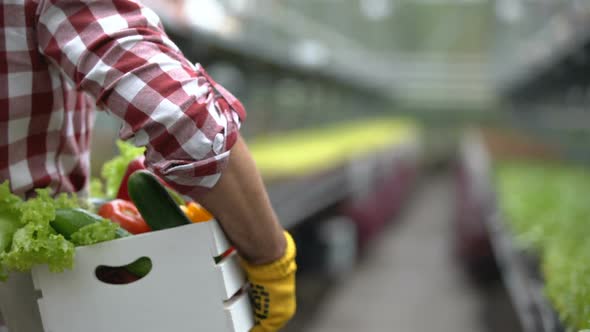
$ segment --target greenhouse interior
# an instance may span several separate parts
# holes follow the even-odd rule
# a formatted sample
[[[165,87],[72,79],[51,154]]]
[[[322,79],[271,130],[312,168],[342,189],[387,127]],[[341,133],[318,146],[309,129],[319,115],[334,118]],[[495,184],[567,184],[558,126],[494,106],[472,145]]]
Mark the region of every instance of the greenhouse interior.
[[[295,313],[275,328],[263,329],[265,317],[237,317],[237,304],[249,306],[251,302],[231,299],[252,290],[245,286],[223,303],[231,328],[196,328],[192,331],[383,332],[387,331],[490,332],[590,332],[590,240],[590,160],[590,57],[590,0],[143,0],[143,5],[156,13],[169,37],[192,64],[199,63],[215,81],[241,101],[247,113],[240,129],[281,226],[292,235],[296,248]],[[150,323],[159,329],[136,329],[122,318],[104,322],[101,306],[116,307],[120,315],[127,316],[115,297],[86,298],[82,305],[60,291],[60,273],[53,277],[32,269],[32,290],[40,308],[26,309],[8,298],[16,286],[0,287],[0,332],[26,332],[163,331],[189,332],[184,323]],[[96,111],[91,143],[90,200],[109,197],[105,168],[113,158],[125,154],[122,120],[108,111]],[[104,288],[103,294],[147,292],[151,274],[140,280]],[[61,311],[76,307],[102,312],[82,325],[59,323],[76,313]],[[173,250],[189,232],[159,232],[164,250]],[[168,311],[137,302],[144,315],[167,321]],[[76,268],[94,248],[110,248],[108,242],[76,248]],[[158,293],[160,298],[173,297],[183,277],[175,282],[166,281],[171,294]],[[0,253],[0,276],[6,267],[13,252]],[[192,294],[195,316],[202,306],[199,292]],[[123,254],[113,265],[129,263]],[[130,314],[143,327],[143,315]],[[39,322],[19,326],[18,320]],[[147,257],[153,251],[144,240]],[[214,268],[224,270],[224,258]],[[171,266],[177,260],[171,259],[160,264]],[[154,257],[154,273],[160,262]]]

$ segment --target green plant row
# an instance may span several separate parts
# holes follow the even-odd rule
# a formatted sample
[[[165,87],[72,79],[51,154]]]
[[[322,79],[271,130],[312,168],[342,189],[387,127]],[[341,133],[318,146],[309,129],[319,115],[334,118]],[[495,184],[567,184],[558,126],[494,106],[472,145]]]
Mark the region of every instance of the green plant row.
[[[499,200],[505,221],[515,238],[515,242],[521,249],[532,252],[539,257],[545,280],[545,293],[559,314],[561,319],[573,331],[590,328],[590,169],[562,164],[549,164],[537,162],[504,162],[496,166],[496,177]]]

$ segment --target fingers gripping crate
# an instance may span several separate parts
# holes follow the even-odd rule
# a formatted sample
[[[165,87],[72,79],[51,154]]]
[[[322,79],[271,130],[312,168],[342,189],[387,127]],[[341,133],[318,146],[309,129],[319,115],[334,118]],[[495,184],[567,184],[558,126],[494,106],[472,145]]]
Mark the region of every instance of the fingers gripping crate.
[[[74,269],[63,273],[51,273],[45,266],[32,270],[32,278],[35,289],[39,291],[38,306],[44,332],[127,332],[131,331],[152,332],[172,331],[179,332],[247,332],[254,324],[251,306],[246,292],[240,291],[247,282],[234,253],[216,264],[213,258],[223,254],[230,246],[215,220],[125,238],[90,246],[77,248]],[[102,282],[95,275],[98,266],[124,266],[141,257],[149,257],[152,262],[152,269],[144,278],[128,284],[115,285]],[[5,317],[10,327],[12,317]]]

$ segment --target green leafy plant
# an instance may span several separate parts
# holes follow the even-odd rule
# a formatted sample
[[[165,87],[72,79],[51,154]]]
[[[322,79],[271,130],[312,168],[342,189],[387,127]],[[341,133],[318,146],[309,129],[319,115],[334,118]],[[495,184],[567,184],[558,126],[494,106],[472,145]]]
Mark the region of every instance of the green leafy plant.
[[[61,194],[53,198],[49,189],[36,189],[36,197],[24,200],[10,192],[9,182],[6,181],[0,185],[0,281],[7,279],[9,271],[29,271],[33,266],[46,264],[51,271],[59,272],[72,267],[74,261],[75,245],[87,245],[114,239],[119,226],[107,220],[100,223],[84,227],[73,234],[71,242],[53,228],[50,223],[56,218],[56,209],[72,209],[80,207],[80,203],[75,195]]]
[[[569,327],[577,330],[590,328],[590,240],[590,175],[590,170],[585,168],[556,164],[546,165],[531,163],[503,163],[496,168],[497,185],[500,203],[507,224],[514,235],[516,244],[524,249],[535,252],[540,258],[545,282],[545,292],[562,319]]]
[[[128,166],[131,161],[145,153],[145,147],[137,147],[130,143],[121,140],[117,140],[116,144],[119,150],[119,154],[104,164],[101,170],[101,174],[102,180],[97,178],[92,179],[90,191],[92,197],[113,199],[116,196]]]

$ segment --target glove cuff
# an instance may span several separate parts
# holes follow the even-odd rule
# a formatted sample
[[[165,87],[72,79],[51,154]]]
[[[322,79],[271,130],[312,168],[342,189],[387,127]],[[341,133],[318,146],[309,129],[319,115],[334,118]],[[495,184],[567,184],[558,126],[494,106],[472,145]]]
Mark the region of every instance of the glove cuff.
[[[242,267],[246,272],[251,282],[254,282],[258,280],[265,281],[275,280],[284,278],[296,272],[297,267],[295,262],[296,250],[296,246],[292,237],[287,231],[284,231],[284,235],[286,240],[286,248],[283,256],[277,260],[268,264],[260,265],[254,265],[240,258],[240,260]]]

